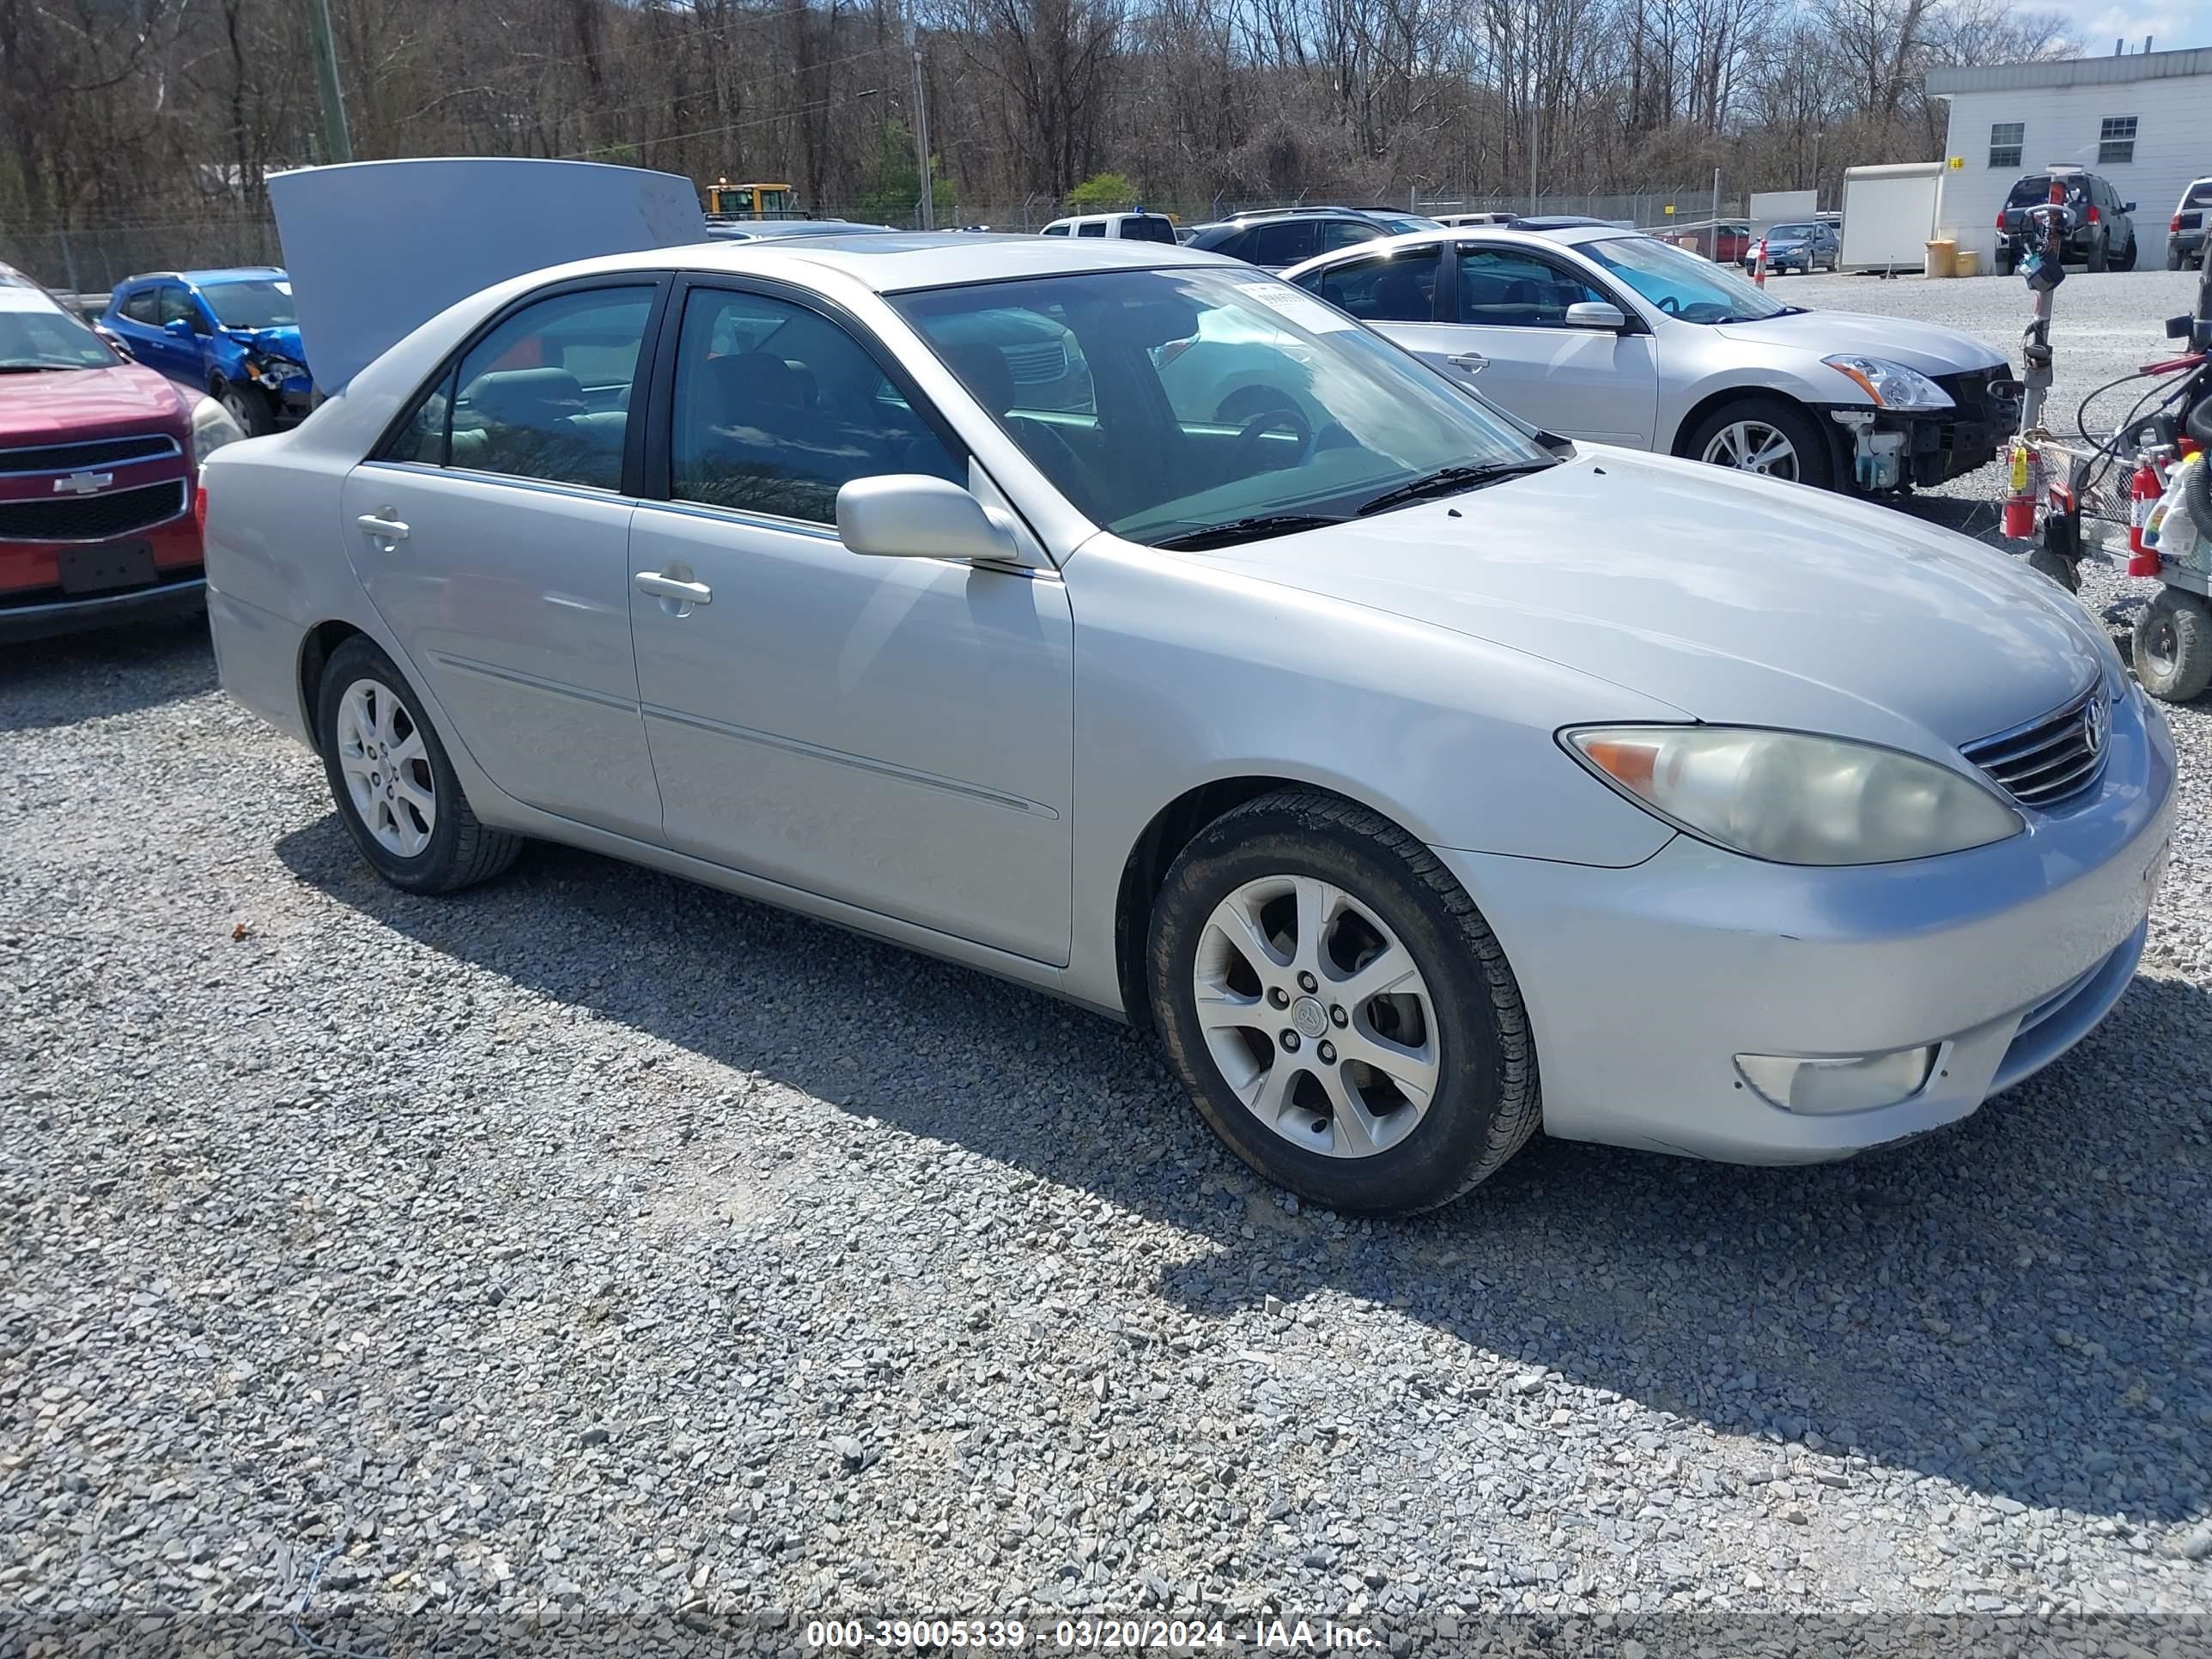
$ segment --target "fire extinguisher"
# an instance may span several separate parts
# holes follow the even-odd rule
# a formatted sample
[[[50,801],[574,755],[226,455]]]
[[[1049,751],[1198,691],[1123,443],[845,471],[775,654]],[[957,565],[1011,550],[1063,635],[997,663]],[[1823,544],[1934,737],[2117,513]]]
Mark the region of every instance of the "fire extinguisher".
[[[2029,446],[2015,439],[2010,448],[2009,471],[2009,491],[2002,509],[2002,533],[2008,538],[2026,540],[2033,535],[2036,500],[2034,487],[2035,467],[2032,465]]]
[[[2158,575],[2160,565],[2160,555],[2147,544],[2143,535],[2152,511],[2164,492],[2155,468],[2148,459],[2142,459],[2131,476],[2130,485],[2130,513],[2129,543],[2130,554],[2126,574],[2137,577]]]

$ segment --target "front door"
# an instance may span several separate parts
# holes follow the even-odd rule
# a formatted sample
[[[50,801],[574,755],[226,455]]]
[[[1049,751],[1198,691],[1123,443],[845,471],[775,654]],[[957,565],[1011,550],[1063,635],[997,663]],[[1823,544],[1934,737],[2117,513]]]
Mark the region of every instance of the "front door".
[[[930,559],[865,558],[847,551],[834,529],[836,489],[851,479],[888,473],[926,473],[966,483],[969,463],[908,386],[842,323],[790,298],[701,285],[686,298],[673,358],[667,501],[641,503],[631,529],[631,607],[641,697],[671,847],[792,887],[1055,965],[1066,961],[1069,932],[1073,713],[1073,617],[1058,575]]]
[[[629,399],[657,288],[632,282],[565,289],[517,308],[470,349],[380,453],[348,476],[338,530],[370,600],[457,729],[443,735],[462,745],[501,789],[524,803],[586,824],[658,842],[660,810],[640,710],[629,619],[629,535],[635,503],[623,490]]]
[[[1653,443],[1657,398],[1656,360],[1650,335],[1567,326],[1565,310],[1577,302],[1619,303],[1562,261],[1516,245],[1462,243],[1455,249],[1455,294],[1446,321],[1430,324],[1380,324],[1379,331],[1531,423],[1563,435],[1647,448]]]

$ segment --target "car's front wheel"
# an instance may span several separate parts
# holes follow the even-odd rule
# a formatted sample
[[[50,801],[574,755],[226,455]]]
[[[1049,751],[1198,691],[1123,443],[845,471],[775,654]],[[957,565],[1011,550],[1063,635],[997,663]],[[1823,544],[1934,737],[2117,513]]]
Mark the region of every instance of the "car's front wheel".
[[[276,429],[273,401],[258,388],[250,384],[218,379],[211,388],[212,395],[248,436],[264,435]]]
[[[1726,404],[1705,415],[1686,436],[1681,453],[1708,463],[1824,489],[1832,482],[1828,454],[1810,417],[1799,408],[1778,398],[1749,398]]]
[[[1409,1213],[1448,1202],[1498,1170],[1539,1127],[1536,1061],[1523,1003],[1500,946],[1467,894],[1426,846],[1376,812],[1321,792],[1289,789],[1231,811],[1194,839],[1171,867],[1153,912],[1147,962],[1152,1006],[1169,1053],[1204,1119],[1239,1159],[1300,1195],[1347,1212]]]
[[[426,894],[449,892],[498,874],[514,862],[522,838],[484,826],[471,811],[436,731],[420,715],[420,701],[388,656],[365,637],[356,635],[334,650],[325,665],[318,696],[318,736],[338,815],[364,856],[386,880],[408,891]]]

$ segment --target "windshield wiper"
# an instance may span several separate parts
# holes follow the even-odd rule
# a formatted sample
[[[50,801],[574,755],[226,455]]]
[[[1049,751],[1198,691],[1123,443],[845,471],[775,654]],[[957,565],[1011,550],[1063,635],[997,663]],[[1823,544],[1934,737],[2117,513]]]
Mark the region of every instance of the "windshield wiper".
[[[1237,544],[1343,523],[1340,516],[1291,514],[1255,515],[1175,535],[1150,544],[1160,549],[1196,550]]]
[[[1549,468],[1558,462],[1547,460],[1455,465],[1443,468],[1385,491],[1363,502],[1357,510],[1358,516],[1365,516],[1416,501],[1466,491],[1506,478]]]
[[[59,372],[82,366],[32,362],[0,362],[0,374],[20,374]]]

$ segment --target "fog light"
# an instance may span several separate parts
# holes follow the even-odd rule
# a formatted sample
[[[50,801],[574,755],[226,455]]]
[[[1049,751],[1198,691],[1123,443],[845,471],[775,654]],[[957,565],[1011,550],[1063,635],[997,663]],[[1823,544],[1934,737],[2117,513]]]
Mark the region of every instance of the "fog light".
[[[1813,1059],[1745,1054],[1734,1057],[1739,1073],[1763,1099],[1796,1113],[1822,1115],[1856,1112],[1896,1104],[1917,1094],[1928,1081],[1939,1050],[1936,1044],[1876,1054]]]

